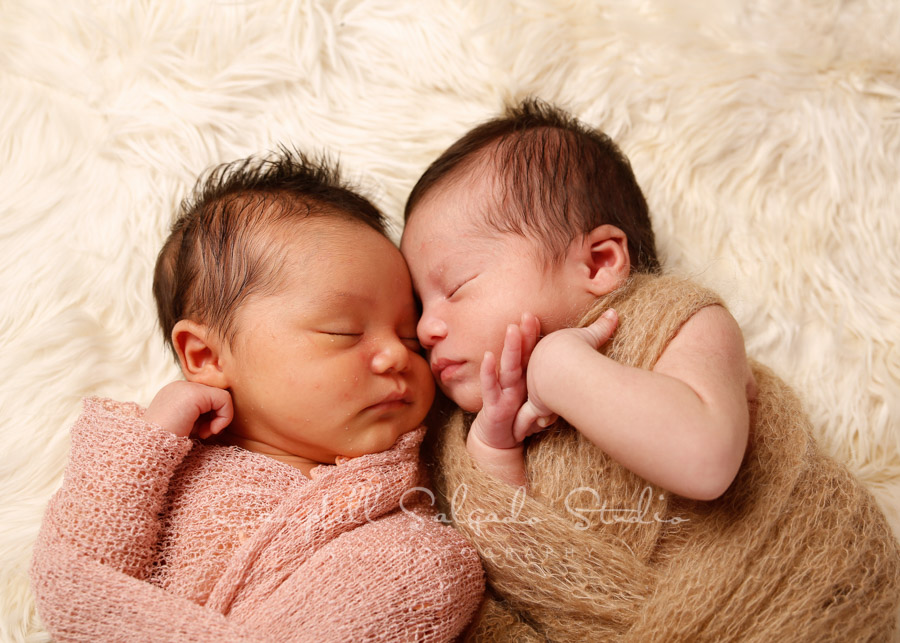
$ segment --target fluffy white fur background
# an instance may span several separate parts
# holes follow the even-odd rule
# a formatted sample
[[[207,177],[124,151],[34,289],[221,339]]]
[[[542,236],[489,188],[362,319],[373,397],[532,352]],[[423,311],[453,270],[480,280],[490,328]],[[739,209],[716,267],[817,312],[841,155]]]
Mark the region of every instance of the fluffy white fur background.
[[[178,376],[157,332],[150,289],[153,261],[177,205],[202,169],[285,143],[332,152],[374,201],[398,221],[406,195],[425,166],[456,137],[512,100],[535,95],[561,104],[614,137],[630,157],[650,202],[664,264],[721,291],[744,330],[750,354],[770,365],[803,394],[824,449],[847,463],[874,493],[900,533],[900,121],[900,4],[892,0],[767,0],[680,2],[675,0],[441,1],[352,0],[284,2],[257,0],[119,2],[8,0],[0,3],[0,446],[0,640],[45,641],[26,580],[29,557],[45,503],[60,481],[67,453],[68,431],[84,395],[100,394],[147,404],[160,385]]]

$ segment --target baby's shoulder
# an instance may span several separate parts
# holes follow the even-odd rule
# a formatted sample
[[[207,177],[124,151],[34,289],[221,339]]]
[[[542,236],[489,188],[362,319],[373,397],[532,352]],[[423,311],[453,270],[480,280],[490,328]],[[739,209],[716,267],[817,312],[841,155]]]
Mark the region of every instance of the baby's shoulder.
[[[699,309],[687,318],[667,344],[656,365],[675,358],[695,359],[699,356],[714,355],[727,359],[746,361],[746,355],[743,334],[736,320],[727,309],[720,305],[712,304]]]

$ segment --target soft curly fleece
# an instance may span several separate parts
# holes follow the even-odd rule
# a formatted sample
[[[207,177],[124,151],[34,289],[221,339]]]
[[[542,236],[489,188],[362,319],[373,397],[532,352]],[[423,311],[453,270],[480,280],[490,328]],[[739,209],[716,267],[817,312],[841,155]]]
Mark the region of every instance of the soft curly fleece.
[[[86,641],[447,641],[460,634],[480,602],[484,580],[478,557],[461,535],[439,522],[415,488],[420,481],[418,452],[425,428],[404,434],[390,450],[314,469],[311,482],[297,470],[271,458],[234,447],[216,446],[177,437],[141,420],[141,407],[93,398],[85,401],[85,409],[72,431],[72,452],[63,486],[50,503],[35,550],[33,585],[43,622],[58,641]]]

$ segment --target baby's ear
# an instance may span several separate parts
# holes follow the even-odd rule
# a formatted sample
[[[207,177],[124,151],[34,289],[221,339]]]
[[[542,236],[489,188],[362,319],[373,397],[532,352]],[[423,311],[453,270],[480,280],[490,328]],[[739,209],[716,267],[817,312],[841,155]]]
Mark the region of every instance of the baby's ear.
[[[177,322],[173,328],[172,335],[172,342],[179,359],[181,369],[186,380],[224,389],[228,387],[228,382],[222,367],[222,353],[223,343],[218,334],[214,333],[205,325],[189,320],[184,319]]]
[[[615,290],[623,285],[629,276],[630,268],[630,261],[626,234],[616,226],[606,224],[595,228],[585,235],[580,251],[580,259],[587,272],[587,289],[594,295],[599,297]]]

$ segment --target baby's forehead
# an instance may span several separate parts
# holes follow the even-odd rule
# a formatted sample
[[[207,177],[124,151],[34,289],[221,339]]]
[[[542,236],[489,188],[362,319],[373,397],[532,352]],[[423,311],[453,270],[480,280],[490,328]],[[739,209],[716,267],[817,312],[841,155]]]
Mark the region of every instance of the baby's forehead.
[[[348,293],[373,295],[373,287],[395,291],[409,284],[409,270],[397,247],[383,234],[363,224],[352,221],[348,224],[323,219],[317,222],[304,224],[285,231],[281,238],[272,240],[273,251],[269,258],[277,266],[282,278],[280,285],[282,289],[303,292],[304,296],[318,300],[329,299],[332,303],[343,301]],[[359,289],[358,284],[369,284]]]
[[[383,234],[358,221],[326,215],[284,222],[267,230],[255,239],[263,262],[282,276],[295,279],[309,279],[313,273],[328,276],[356,261],[360,248],[364,247],[370,256],[374,256],[379,264],[398,256],[398,249]]]
[[[445,236],[454,237],[487,231],[486,221],[504,205],[504,200],[494,177],[473,171],[462,173],[455,173],[445,178],[425,194],[411,212],[404,235],[410,230],[421,236]]]
[[[409,234],[404,234],[401,244],[401,250],[406,260],[415,285],[420,288],[425,282],[440,283],[450,274],[455,274],[460,271],[469,271],[491,261],[492,257],[496,256],[497,235],[485,235],[475,228],[443,225],[429,225],[425,217],[418,222],[411,218],[408,230]],[[426,224],[419,227],[418,223]]]
[[[319,216],[310,218],[284,233],[284,237],[277,239],[273,243],[287,242],[301,249],[306,261],[314,262],[318,264],[332,264],[345,265],[359,260],[358,256],[361,249],[365,249],[366,254],[380,256],[385,258],[399,256],[399,251],[386,235],[361,222],[351,219],[334,216]]]
[[[413,254],[425,253],[444,256],[449,260],[468,261],[480,251],[489,251],[491,246],[497,242],[498,232],[497,221],[507,218],[505,211],[509,204],[508,193],[489,155],[478,154],[443,177],[424,193],[410,212],[401,240],[401,249],[409,262]]]

